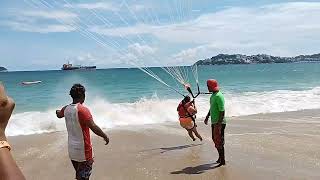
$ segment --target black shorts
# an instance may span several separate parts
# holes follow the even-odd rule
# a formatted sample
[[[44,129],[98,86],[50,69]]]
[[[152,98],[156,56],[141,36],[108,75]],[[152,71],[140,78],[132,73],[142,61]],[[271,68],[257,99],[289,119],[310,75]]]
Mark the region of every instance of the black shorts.
[[[225,137],[224,139],[225,132],[226,124],[221,124],[221,135],[220,139],[221,137],[221,143],[223,147],[225,143]],[[215,124],[211,124],[212,132],[212,139],[213,141],[215,137],[214,128]]]
[[[84,180],[89,179],[92,172],[93,160],[83,161],[85,162],[79,162],[72,160],[71,161],[76,172],[76,179],[79,180]]]

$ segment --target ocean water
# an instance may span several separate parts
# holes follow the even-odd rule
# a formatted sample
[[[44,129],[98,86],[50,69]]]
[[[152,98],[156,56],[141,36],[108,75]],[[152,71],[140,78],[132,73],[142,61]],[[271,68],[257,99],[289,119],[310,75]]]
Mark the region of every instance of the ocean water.
[[[87,94],[86,105],[90,108],[97,123],[104,128],[111,128],[119,126],[147,124],[169,122],[177,122],[176,106],[183,97],[138,69],[130,69],[110,69],[90,71],[48,71],[0,73],[0,79],[5,85],[9,94],[16,100],[16,108],[7,129],[7,134],[12,136],[65,130],[64,121],[55,118],[55,110],[71,102],[69,94],[70,87],[75,83],[81,83],[86,86]],[[291,111],[320,108],[320,63],[298,63],[296,64],[268,64],[246,65],[204,66],[198,67],[200,88],[202,92],[206,92],[206,80],[211,77],[218,80],[226,99],[226,112],[228,117],[254,114]],[[209,107],[209,95],[201,95],[196,101],[198,108],[198,117],[204,117]],[[172,78],[160,68],[151,69],[166,82],[182,92],[186,93],[181,85],[177,85],[173,78]],[[34,81],[41,80],[41,84],[26,86],[21,85],[21,81]],[[189,80],[193,88],[195,87],[195,80],[189,71]]]

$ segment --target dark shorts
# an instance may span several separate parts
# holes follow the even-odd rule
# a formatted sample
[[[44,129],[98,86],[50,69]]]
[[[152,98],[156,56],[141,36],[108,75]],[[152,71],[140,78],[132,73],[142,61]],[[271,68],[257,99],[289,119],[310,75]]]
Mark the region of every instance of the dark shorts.
[[[93,160],[83,161],[85,162],[79,162],[72,160],[71,161],[76,172],[76,179],[79,180],[85,180],[89,179],[92,172]]]
[[[214,130],[214,127],[217,125],[213,124],[211,125],[212,131],[212,138],[215,144],[215,147],[218,148],[222,148],[224,146],[225,142],[225,137],[224,139],[226,124],[221,124],[221,133],[218,133],[218,132]]]

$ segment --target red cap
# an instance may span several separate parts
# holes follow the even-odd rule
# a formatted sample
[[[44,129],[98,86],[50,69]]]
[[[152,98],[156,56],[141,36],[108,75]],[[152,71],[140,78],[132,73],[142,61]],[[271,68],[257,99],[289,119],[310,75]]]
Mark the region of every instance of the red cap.
[[[211,79],[207,80],[207,85],[208,89],[210,92],[214,92],[219,91],[219,87],[218,82],[214,79]]]

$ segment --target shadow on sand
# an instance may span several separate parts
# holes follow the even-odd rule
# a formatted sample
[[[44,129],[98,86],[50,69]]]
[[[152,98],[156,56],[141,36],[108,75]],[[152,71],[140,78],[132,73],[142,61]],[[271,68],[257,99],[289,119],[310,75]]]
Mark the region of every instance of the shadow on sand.
[[[161,150],[163,151],[160,153],[164,153],[169,151],[178,150],[189,148],[202,145],[203,144],[192,144],[188,145],[183,145],[170,147],[158,148]]]
[[[172,172],[169,174],[201,174],[209,170],[210,170],[220,167],[217,163],[207,163],[209,164],[205,164],[193,167],[187,167],[181,170]]]
[[[164,147],[151,149],[140,151],[142,152],[153,151],[157,150],[161,150],[160,154],[161,153],[165,153],[170,151],[179,150],[190,148],[202,145],[202,143],[198,144],[191,144],[183,145],[168,147]]]

